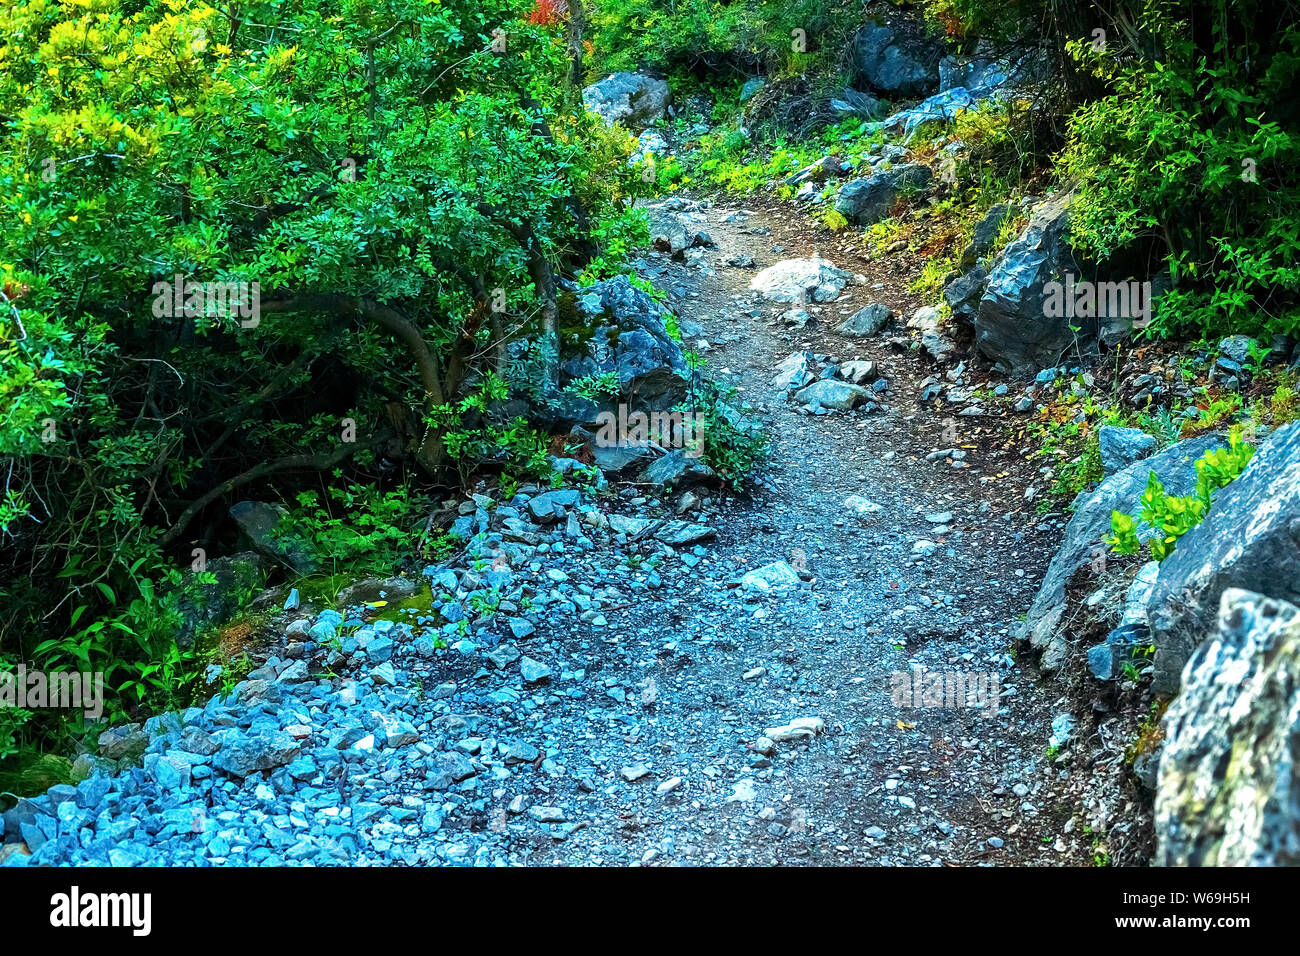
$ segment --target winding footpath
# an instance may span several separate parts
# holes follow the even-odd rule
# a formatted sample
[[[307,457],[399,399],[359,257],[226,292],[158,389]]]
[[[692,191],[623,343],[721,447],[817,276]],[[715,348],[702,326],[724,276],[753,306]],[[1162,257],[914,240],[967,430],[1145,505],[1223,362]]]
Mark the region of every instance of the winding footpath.
[[[916,355],[878,340],[841,340],[832,331],[837,320],[876,300],[903,311],[909,300],[899,279],[851,285],[832,304],[803,306],[816,317],[805,330],[790,331],[774,319],[791,306],[763,303],[747,288],[756,268],[816,252],[798,224],[769,213],[714,206],[703,214],[716,248],[690,251],[684,264],[655,255],[641,272],[668,294],[690,345],[703,348],[712,375],[732,385],[772,434],[771,461],[755,494],[705,511],[717,540],[684,554],[688,568],[662,568],[662,589],[645,593],[628,607],[605,612],[605,637],[551,633],[554,672],[585,673],[586,695],[559,699],[533,720],[532,738],[563,773],[539,778],[523,795],[508,785],[488,805],[462,856],[550,864],[805,864],[964,865],[1079,861],[1057,834],[1070,811],[1059,773],[1045,756],[1054,710],[1042,686],[1012,658],[1009,633],[1032,598],[1059,524],[1041,524],[1021,491],[1034,472],[972,425],[954,434],[952,420],[921,411],[915,395],[928,371]],[[875,360],[889,383],[882,411],[863,415],[801,416],[772,383],[773,369],[796,348]],[[999,708],[896,706],[897,674],[915,678],[916,669],[997,681]],[[788,595],[756,595],[734,587],[740,575],[782,559],[812,578]],[[803,717],[825,730],[776,743],[764,734]],[[969,450],[959,467],[929,454],[952,443]],[[486,734],[508,737],[525,729],[508,721]],[[851,272],[869,272],[868,264],[835,261]]]
[[[946,417],[917,400],[930,369],[905,337],[838,338],[838,321],[877,300],[904,315],[914,309],[901,274],[840,249],[825,252],[839,267],[866,276],[829,304],[804,306],[814,320],[793,330],[778,319],[790,306],[763,302],[748,288],[755,269],[817,252],[799,224],[782,212],[704,206],[702,215],[715,247],[640,261],[640,272],[667,293],[687,341],[771,432],[771,455],[750,496],[671,492],[627,482],[600,499],[572,490],[533,493],[505,503],[478,494],[459,505],[460,520],[493,535],[448,564],[427,569],[435,603],[395,623],[342,598],[343,612],[303,608],[293,614],[231,696],[104,734],[97,759],[121,761],[75,787],[58,787],[9,811],[0,864],[655,865],[1002,865],[1087,862],[1089,840],[1071,827],[1084,796],[1047,749],[1054,719],[1066,705],[1014,658],[1010,633],[1030,602],[1064,518],[1037,516],[1024,491],[1037,475],[1005,437],[1004,421]],[[795,350],[877,363],[876,409],[826,415],[803,414],[773,382],[774,370]],[[784,561],[788,587],[763,591],[748,574]]]

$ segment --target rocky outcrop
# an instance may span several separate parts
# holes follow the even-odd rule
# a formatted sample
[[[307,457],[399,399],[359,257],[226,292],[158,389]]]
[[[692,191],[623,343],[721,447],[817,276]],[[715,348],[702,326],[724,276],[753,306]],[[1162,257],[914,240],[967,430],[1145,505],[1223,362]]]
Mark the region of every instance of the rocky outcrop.
[[[1165,743],[1159,767],[1155,812],[1158,864],[1170,866],[1300,866],[1300,607],[1247,591],[1229,588],[1220,597],[1217,630],[1197,651],[1183,671],[1181,692],[1164,717]]]
[[[1156,448],[1157,442],[1154,436],[1148,434],[1140,429],[1111,426],[1102,426],[1098,433],[1101,459],[1104,472],[1108,475],[1112,474],[1151,454]]]
[[[1211,632],[1221,595],[1230,588],[1246,589],[1293,603],[1300,603],[1300,423],[1293,423],[1278,430],[1263,442],[1243,473],[1218,493],[1205,519],[1179,539],[1176,549],[1161,565],[1152,597],[1151,614],[1152,636],[1157,648],[1155,683],[1157,691],[1175,691],[1185,663],[1205,636]]]
[[[664,117],[671,95],[667,82],[640,74],[617,72],[583,90],[583,99],[587,109],[597,114],[609,125],[620,123],[630,128],[639,128],[647,126]]]
[[[975,322],[977,349],[1011,374],[1024,375],[1055,365],[1062,356],[1078,345],[1072,325],[1084,326],[1085,336],[1095,330],[1095,320],[1073,318],[1067,315],[1049,316],[1044,304],[1050,292],[1044,290],[1048,282],[1062,282],[1065,273],[1079,270],[1068,243],[1069,207],[1074,191],[1064,189],[1037,207],[1025,232],[1001,252],[993,264]]]
[[[901,27],[880,25],[867,26],[860,30],[854,40],[854,63],[864,83],[880,92],[902,96],[924,95],[936,89],[939,82],[939,62],[943,55],[943,45],[938,39],[927,37],[918,29],[910,25]]]
[[[561,372],[569,380],[611,372],[617,375],[622,395],[635,400],[637,408],[645,411],[670,409],[684,398],[688,374],[681,344],[668,333],[666,323],[667,311],[647,293],[631,284],[626,276],[621,275],[576,291],[576,306],[584,315],[584,322],[590,329],[577,338],[576,348],[566,342],[562,347]]]
[[[287,510],[278,504],[255,501],[241,501],[229,508],[229,515],[235,521],[252,550],[278,564],[301,574],[312,574],[319,565],[309,542],[289,525]]]
[[[836,211],[852,222],[862,225],[869,225],[887,217],[894,205],[905,190],[923,190],[929,183],[933,175],[928,167],[918,164],[905,164],[887,170],[883,170],[869,177],[851,181],[842,188],[835,204]]]
[[[1170,494],[1185,495],[1194,492],[1196,477],[1195,463],[1207,450],[1224,444],[1218,435],[1208,435],[1182,441],[1145,460],[1134,463],[1104,480],[1095,490],[1076,499],[1074,513],[1063,534],[1061,546],[1049,566],[1025,621],[1017,633],[1018,639],[1026,640],[1041,653],[1043,666],[1050,670],[1059,669],[1072,649],[1063,621],[1067,607],[1067,590],[1075,574],[1104,554],[1103,535],[1110,533],[1112,511],[1134,512],[1150,472],[1155,471]]]

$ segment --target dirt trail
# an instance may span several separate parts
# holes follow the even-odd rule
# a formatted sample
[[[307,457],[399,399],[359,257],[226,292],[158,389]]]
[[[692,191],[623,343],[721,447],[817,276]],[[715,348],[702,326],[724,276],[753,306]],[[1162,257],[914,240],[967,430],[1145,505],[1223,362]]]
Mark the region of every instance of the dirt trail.
[[[1063,707],[1011,655],[1010,631],[1034,594],[1058,527],[1041,521],[1022,495],[1035,470],[998,442],[996,429],[963,418],[957,428],[969,468],[925,458],[943,446],[944,417],[920,408],[917,383],[930,372],[915,352],[892,347],[882,338],[841,340],[832,331],[837,320],[874,300],[912,309],[899,277],[873,277],[871,264],[823,251],[836,265],[874,280],[852,285],[833,304],[806,307],[818,320],[794,332],[771,320],[790,307],[759,303],[747,287],[755,269],[728,266],[731,257],[750,256],[758,267],[814,253],[814,240],[783,212],[709,209],[707,228],[717,247],[686,263],[651,257],[642,273],[668,292],[693,346],[702,337],[712,374],[731,383],[772,431],[772,458],[755,497],[729,502],[709,516],[719,535],[704,560],[677,586],[667,581],[658,606],[642,604],[609,621],[622,635],[586,651],[599,678],[651,688],[656,702],[635,718],[615,716],[588,702],[549,726],[588,738],[581,759],[592,761],[598,783],[580,795],[583,825],[559,844],[538,840],[528,855],[533,862],[973,865],[1086,862],[1084,843],[1057,837],[1071,812],[1061,774],[1045,755],[1052,717]],[[795,349],[874,359],[889,382],[881,412],[819,417],[800,415],[771,384],[773,368]],[[999,681],[1001,712],[942,706],[900,709],[891,698],[891,681],[916,667]],[[779,559],[806,563],[814,582],[786,597],[749,598],[733,586],[737,575]],[[821,717],[828,730],[813,740],[780,743],[769,759],[752,749],[764,730],[801,717]],[[855,494],[884,507],[873,519],[863,520],[844,505]],[[622,767],[652,766],[653,777],[638,784],[619,776]],[[929,555],[913,553],[918,538],[938,545]],[[927,516],[952,511],[945,528]]]

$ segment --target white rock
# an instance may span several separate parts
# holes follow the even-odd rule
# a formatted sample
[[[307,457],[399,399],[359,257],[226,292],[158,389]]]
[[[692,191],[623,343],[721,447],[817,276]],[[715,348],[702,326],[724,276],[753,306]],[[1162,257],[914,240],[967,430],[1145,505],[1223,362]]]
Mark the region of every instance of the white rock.
[[[766,729],[764,736],[774,742],[785,742],[807,737],[813,737],[825,731],[825,721],[819,717],[801,717],[793,720],[788,724]]]
[[[806,259],[795,259],[782,261],[759,272],[751,282],[750,287],[769,301],[797,303],[827,302],[835,300],[852,278],[851,274],[837,268],[827,260],[816,256]]]
[[[778,592],[788,590],[799,585],[800,581],[798,574],[791,565],[782,560],[749,572],[742,576],[740,583],[742,588],[748,591],[760,593]]]
[[[757,797],[757,792],[753,782],[748,779],[742,779],[734,785],[733,792],[727,799],[726,802],[753,802]]]
[[[665,795],[672,792],[680,787],[683,782],[682,778],[675,776],[661,783],[656,789],[656,794],[661,795]]]

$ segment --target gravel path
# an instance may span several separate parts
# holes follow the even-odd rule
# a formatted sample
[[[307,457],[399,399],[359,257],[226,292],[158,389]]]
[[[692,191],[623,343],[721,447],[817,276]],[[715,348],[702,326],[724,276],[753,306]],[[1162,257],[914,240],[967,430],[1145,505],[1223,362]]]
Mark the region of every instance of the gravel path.
[[[338,611],[304,606],[283,618],[252,672],[227,697],[103,734],[95,760],[105,773],[24,801],[6,815],[0,866],[56,864],[657,865],[843,864],[962,865],[1088,861],[1089,835],[1073,831],[1087,781],[1073,780],[1046,751],[1054,716],[1066,707],[1012,657],[1009,633],[1031,599],[1062,522],[1036,517],[1023,491],[1037,474],[1017,453],[1003,418],[949,418],[918,403],[920,383],[931,373],[905,337],[837,340],[835,321],[876,299],[906,312],[905,276],[830,249],[835,264],[870,277],[825,306],[806,306],[816,321],[796,332],[773,320],[789,307],[759,303],[748,288],[754,269],[814,251],[810,237],[785,213],[708,208],[702,213],[716,248],[640,262],[642,274],[670,293],[684,333],[772,433],[772,456],[751,495],[725,496],[699,488],[700,506],[678,519],[680,493],[631,484],[596,499],[571,489],[501,502],[480,494],[459,505],[460,523],[488,532],[450,565],[425,569],[435,589],[419,610],[399,602],[418,586],[412,579],[355,586]],[[804,415],[772,383],[773,369],[795,349],[875,361],[883,378],[874,411]],[[763,594],[751,573],[780,563],[790,586]]]
[[[814,251],[798,225],[768,212],[713,208],[704,213],[717,249],[691,251],[685,264],[653,256],[641,271],[670,295],[684,328],[706,341],[711,373],[731,382],[772,431],[772,460],[755,497],[733,500],[707,515],[718,539],[688,557],[690,567],[662,567],[662,586],[622,609],[606,611],[604,635],[544,633],[553,671],[583,675],[584,697],[557,696],[523,720],[504,718],[474,736],[524,737],[540,745],[551,770],[522,791],[514,778],[503,785],[463,840],[462,857],[560,864],[1017,864],[1066,861],[1068,850],[1055,836],[1069,812],[1055,786],[1060,775],[1045,758],[1054,704],[1013,659],[1009,634],[1049,559],[1054,526],[1039,523],[1021,493],[1033,471],[974,424],[959,433],[968,468],[926,459],[952,426],[922,411],[914,396],[927,370],[917,356],[877,340],[840,341],[825,329],[871,300],[904,306],[900,280],[850,286],[836,303],[805,307],[821,318],[797,333],[770,320],[790,307],[762,304],[747,289],[754,270],[726,265],[733,256],[751,257],[759,267]],[[837,356],[875,359],[889,382],[882,412],[814,417],[799,414],[770,383],[774,367],[797,347]],[[898,706],[890,682],[917,667],[998,681],[1000,710]],[[739,575],[781,559],[806,570],[812,579],[788,595],[756,595],[734,588]],[[800,718],[817,718],[825,731],[770,746],[763,734]],[[844,503],[851,495],[883,508],[866,518]],[[457,840],[451,817],[437,840]],[[835,261],[851,271],[866,271],[863,262]]]

